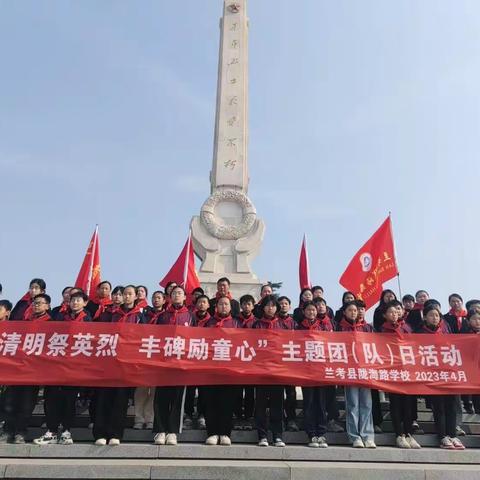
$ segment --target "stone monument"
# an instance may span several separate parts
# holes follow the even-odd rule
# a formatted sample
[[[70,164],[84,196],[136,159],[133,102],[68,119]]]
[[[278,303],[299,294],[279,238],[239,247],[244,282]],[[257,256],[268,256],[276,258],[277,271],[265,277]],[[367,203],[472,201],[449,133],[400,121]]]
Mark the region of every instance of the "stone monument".
[[[224,275],[232,281],[231,289],[236,299],[247,292],[258,298],[261,283],[252,270],[250,262],[258,253],[263,240],[265,226],[263,221],[257,217],[256,209],[247,195],[249,182],[247,157],[248,135],[248,21],[246,9],[246,0],[224,0],[223,16],[220,21],[220,40],[213,164],[210,174],[211,192],[201,208],[200,215],[192,218],[191,226],[195,254],[203,261],[199,270],[199,278],[208,296],[213,296],[216,290],[216,281]]]

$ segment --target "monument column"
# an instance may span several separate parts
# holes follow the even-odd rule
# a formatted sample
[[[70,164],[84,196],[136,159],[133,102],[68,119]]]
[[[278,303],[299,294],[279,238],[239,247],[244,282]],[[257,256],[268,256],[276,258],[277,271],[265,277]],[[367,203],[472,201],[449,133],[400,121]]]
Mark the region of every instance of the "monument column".
[[[220,21],[220,41],[216,113],[212,170],[210,174],[211,194],[203,205],[199,216],[193,218],[191,224],[195,253],[203,260],[199,272],[200,281],[210,296],[216,291],[216,281],[223,276],[229,277],[232,282],[232,291],[236,297],[249,292],[257,297],[261,283],[251,269],[250,261],[259,251],[263,238],[265,227],[263,221],[257,218],[255,207],[247,195],[249,178],[247,157],[248,135],[248,21],[246,9],[246,0],[224,0],[223,16]]]

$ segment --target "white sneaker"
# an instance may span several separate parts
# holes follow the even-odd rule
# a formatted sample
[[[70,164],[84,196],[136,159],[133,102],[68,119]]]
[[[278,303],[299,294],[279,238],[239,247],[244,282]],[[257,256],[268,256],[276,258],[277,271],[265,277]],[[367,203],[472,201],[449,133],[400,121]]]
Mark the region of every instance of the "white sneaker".
[[[267,438],[261,438],[258,443],[258,446],[264,447],[268,447],[269,445]]]
[[[170,433],[166,435],[166,445],[177,445],[177,435],[173,433]]]
[[[354,440],[352,445],[354,449],[355,448],[363,448],[366,446],[361,438],[358,438]]]
[[[364,443],[364,444],[366,448],[375,449],[376,447],[376,445],[374,441],[372,440],[366,440]]]
[[[100,446],[105,446],[107,444],[107,440],[104,438],[100,438],[95,441],[95,445]]]
[[[218,444],[219,436],[217,435],[212,435],[208,437],[205,442],[206,445],[216,445]]]
[[[274,441],[274,446],[277,447],[285,447],[286,445],[282,438],[277,437]]]
[[[411,436],[410,434],[406,436],[406,440],[409,444],[411,449],[419,449],[423,448],[421,446],[412,435]]]
[[[315,448],[319,448],[319,446],[318,437],[315,436],[311,438],[309,444],[308,442],[308,447]]]
[[[133,429],[139,430],[143,429],[143,422],[135,422],[133,426]]]
[[[70,445],[74,443],[70,431],[66,430],[61,434],[59,441],[58,439],[58,442],[59,444],[64,445]]]
[[[154,444],[159,445],[165,445],[166,441],[166,436],[165,432],[161,432],[154,435]]]
[[[220,445],[226,446],[230,446],[231,444],[231,440],[229,436],[223,435],[221,436],[220,437]]]
[[[319,448],[328,448],[328,445],[326,441],[326,438],[322,436],[321,436],[317,438],[318,440],[318,444]]]
[[[33,444],[39,445],[56,444],[57,442],[57,435],[55,435],[51,432],[48,429],[45,434],[38,438],[33,440]]]
[[[404,435],[400,435],[396,437],[396,446],[399,448],[405,449],[409,449],[411,448],[410,444],[407,440]]]
[[[116,438],[111,438],[108,443],[109,446],[117,446],[121,444],[120,439]]]

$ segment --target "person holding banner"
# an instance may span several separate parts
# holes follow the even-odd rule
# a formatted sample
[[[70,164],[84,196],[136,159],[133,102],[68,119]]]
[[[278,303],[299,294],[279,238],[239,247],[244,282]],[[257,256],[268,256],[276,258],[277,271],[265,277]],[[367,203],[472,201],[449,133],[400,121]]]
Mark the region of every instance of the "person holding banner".
[[[157,386],[155,391],[154,404],[154,421],[153,425],[154,443],[158,445],[177,445],[177,435],[181,432],[183,419],[183,412],[186,390],[186,386]],[[171,303],[157,321],[157,325],[168,325],[193,326],[193,317],[186,305],[186,292],[182,286],[177,285],[171,291]]]
[[[374,429],[372,415],[372,399],[370,389],[362,387],[345,386],[346,420],[347,434],[354,448],[377,448],[374,439]],[[338,323],[336,330],[346,332],[372,332],[372,326],[366,323],[364,319],[357,321],[358,313],[357,301],[351,301],[344,304],[342,308],[343,313],[343,317]]]
[[[327,387],[315,386],[317,387],[302,387],[303,399],[304,421],[305,430],[309,438],[308,446],[314,448],[324,448],[328,447],[325,437],[327,429],[326,402],[326,395]],[[321,298],[313,302],[305,302],[303,309],[303,319],[297,326],[297,330],[318,331],[332,332],[333,328],[330,319],[326,314],[327,308],[325,300]]]
[[[431,395],[430,400],[432,405],[435,425],[440,441],[440,448],[454,450],[462,450],[466,448],[456,436],[456,428],[457,410],[456,405],[457,399],[455,395]],[[438,301],[429,300],[426,304],[422,312],[422,322],[414,333],[443,335],[451,333],[448,324],[443,320]]]
[[[215,385],[204,387],[206,411],[205,413],[207,434],[206,445],[212,446],[219,444],[225,446],[231,445],[231,440],[232,420],[237,388],[231,385]],[[241,328],[241,324],[236,318],[232,317],[232,308],[229,296],[216,296],[215,315],[206,322],[201,325],[205,328]]]
[[[269,423],[273,438],[274,445],[278,447],[284,447],[283,434],[283,419],[284,389],[283,385],[256,386],[255,393],[255,420],[259,439],[258,446],[268,446],[267,431],[267,423]],[[262,316],[256,320],[253,326],[254,329],[281,330],[294,330],[294,322],[289,315],[281,319],[278,315],[280,308],[275,295],[265,295],[261,301],[258,310]],[[269,408],[269,422],[267,419],[267,408]]]

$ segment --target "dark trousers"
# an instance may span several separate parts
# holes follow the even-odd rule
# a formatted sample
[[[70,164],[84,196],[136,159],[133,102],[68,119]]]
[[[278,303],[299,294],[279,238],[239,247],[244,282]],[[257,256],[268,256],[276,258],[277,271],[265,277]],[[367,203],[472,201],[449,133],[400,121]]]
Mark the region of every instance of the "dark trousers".
[[[284,408],[287,422],[290,421],[296,421],[297,416],[296,415],[296,405],[297,401],[296,392],[296,386],[284,386],[285,393]]]
[[[62,424],[64,430],[70,430],[73,425],[76,412],[76,401],[79,389],[78,387],[66,386],[46,386],[44,392],[44,406],[46,417],[46,421],[48,430],[55,434],[58,430],[60,424]]]
[[[112,438],[122,439],[127,413],[130,389],[126,387],[106,387],[104,388],[98,388],[96,393],[95,412],[95,417],[93,431],[93,435],[95,439],[104,438],[108,440]]]
[[[205,415],[207,434],[209,436],[215,435],[230,436],[232,429],[232,420],[235,398],[237,391],[236,387],[229,385],[216,385],[214,386],[208,386],[204,387],[205,403]]]
[[[339,417],[339,411],[337,397],[337,386],[327,386],[326,389],[326,403],[327,417],[328,421],[332,420],[337,421]]]
[[[154,420],[153,433],[180,433],[183,420],[183,408],[185,397],[186,387],[182,386],[171,386],[169,387],[157,387],[155,391],[154,404]]]
[[[412,416],[413,404],[411,396],[402,394],[397,394],[389,393],[390,407],[390,414],[396,436],[411,434],[413,433],[412,424],[413,420]]]
[[[381,426],[382,422],[383,422],[383,418],[380,399],[379,392],[378,390],[373,390],[372,388],[371,392],[372,398],[372,414],[373,422],[375,426]]]
[[[283,431],[283,414],[284,392],[284,386],[274,385],[267,386],[257,386],[255,394],[256,399],[255,410],[255,418],[259,439],[266,438],[268,430],[267,412],[267,408],[269,408],[270,420],[269,425],[273,435],[273,438],[282,437]]]
[[[28,424],[36,403],[39,390],[39,386],[11,386],[7,388],[5,406],[5,422],[4,431],[10,435],[20,434],[26,436]]]
[[[434,418],[437,433],[441,439],[446,436],[455,437],[456,435],[456,395],[436,395],[434,396],[430,396],[430,400],[432,405]]]
[[[202,387],[195,387],[191,386],[187,388],[185,397],[184,408],[185,413],[191,417],[194,415],[195,407],[195,394],[197,390],[198,392],[197,401],[196,405],[197,409],[197,416],[205,416],[205,404],[202,391]]]
[[[241,386],[237,387],[237,394],[236,394],[234,411],[236,418],[243,418],[248,419],[254,416],[255,396],[255,387],[251,385]]]
[[[304,428],[307,434],[310,438],[315,437],[324,436],[327,430],[326,425],[327,421],[326,408],[326,387],[302,387],[304,416]]]

